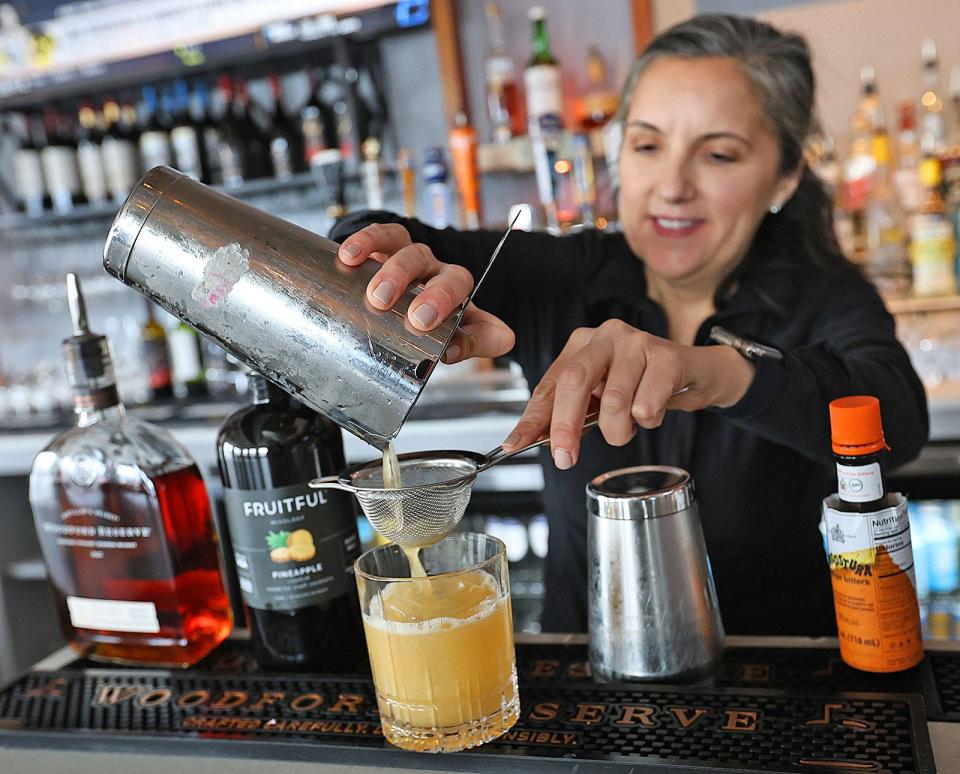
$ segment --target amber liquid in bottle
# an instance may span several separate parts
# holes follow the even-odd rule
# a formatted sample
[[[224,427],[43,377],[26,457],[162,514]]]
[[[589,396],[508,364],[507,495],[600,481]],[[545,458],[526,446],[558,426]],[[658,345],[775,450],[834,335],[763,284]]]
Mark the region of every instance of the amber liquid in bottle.
[[[156,662],[159,647],[163,648],[162,663],[192,665],[229,634],[231,627],[227,598],[222,584],[206,489],[195,464],[160,475],[152,480],[155,497],[147,489],[112,483],[86,489],[68,481],[57,485],[62,512],[68,513],[80,510],[124,514],[124,529],[152,529],[148,538],[111,537],[106,531],[107,539],[137,544],[135,548],[99,552],[84,539],[62,552],[64,581],[53,589],[64,630],[72,630],[71,645],[91,658],[116,662]],[[156,606],[157,631],[139,635],[123,634],[123,642],[118,641],[117,632],[104,629],[74,628],[70,620],[67,597],[102,600],[148,600]],[[95,529],[103,523],[93,515],[71,519],[71,526]],[[163,525],[162,532],[154,533],[151,525]]]
[[[89,331],[79,285],[74,275],[68,275],[68,297],[74,322],[74,335],[64,342],[67,372],[74,390],[77,425],[54,438],[35,458],[30,477],[30,500],[52,591],[66,641],[77,651],[95,660],[149,666],[188,666],[199,660],[229,635],[233,618],[222,581],[209,500],[201,475],[187,451],[166,431],[125,413],[117,393],[107,339]]]

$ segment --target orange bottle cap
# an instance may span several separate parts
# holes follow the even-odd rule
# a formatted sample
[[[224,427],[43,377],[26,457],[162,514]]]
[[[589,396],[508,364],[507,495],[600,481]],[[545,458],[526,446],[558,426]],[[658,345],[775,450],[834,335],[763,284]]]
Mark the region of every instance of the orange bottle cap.
[[[855,456],[871,454],[888,448],[884,439],[879,401],[877,397],[864,395],[840,398],[829,402],[832,448],[835,453],[850,456]]]

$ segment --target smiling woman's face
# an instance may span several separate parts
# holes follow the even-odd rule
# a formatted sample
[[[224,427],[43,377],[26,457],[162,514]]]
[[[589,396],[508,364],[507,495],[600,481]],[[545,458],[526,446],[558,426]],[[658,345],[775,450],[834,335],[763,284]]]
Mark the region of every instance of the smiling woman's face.
[[[620,163],[619,212],[628,244],[650,270],[664,280],[682,286],[715,288],[743,257],[763,217],[772,205],[782,205],[795,190],[800,172],[781,175],[779,145],[749,81],[733,59],[664,57],[651,63],[639,78],[626,119]]]

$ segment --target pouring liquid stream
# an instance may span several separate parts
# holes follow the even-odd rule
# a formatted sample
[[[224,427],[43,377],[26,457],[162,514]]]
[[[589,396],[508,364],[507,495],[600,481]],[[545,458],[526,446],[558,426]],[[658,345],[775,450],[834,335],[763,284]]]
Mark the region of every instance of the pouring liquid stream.
[[[402,483],[399,462],[393,441],[390,441],[383,451],[383,480],[385,489],[398,489],[402,487]],[[420,546],[401,545],[408,560],[412,578],[427,578],[426,573],[419,558]],[[396,510],[393,518],[400,520],[405,517],[402,502],[398,501],[394,503]]]

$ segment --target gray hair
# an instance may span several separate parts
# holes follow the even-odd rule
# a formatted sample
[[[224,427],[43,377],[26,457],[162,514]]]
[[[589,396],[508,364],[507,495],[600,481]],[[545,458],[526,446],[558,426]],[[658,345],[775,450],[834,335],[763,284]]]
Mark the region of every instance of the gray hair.
[[[804,145],[813,125],[814,79],[807,42],[801,35],[783,33],[767,23],[752,18],[722,14],[709,14],[697,16],[676,25],[657,36],[634,62],[623,89],[615,120],[623,128],[635,89],[643,73],[652,62],[663,57],[697,58],[724,57],[734,59],[751,83],[760,101],[765,118],[778,138],[781,153],[780,172],[794,171],[802,160]]]

